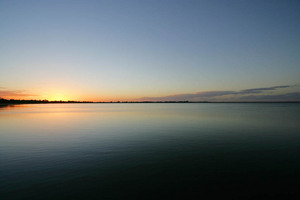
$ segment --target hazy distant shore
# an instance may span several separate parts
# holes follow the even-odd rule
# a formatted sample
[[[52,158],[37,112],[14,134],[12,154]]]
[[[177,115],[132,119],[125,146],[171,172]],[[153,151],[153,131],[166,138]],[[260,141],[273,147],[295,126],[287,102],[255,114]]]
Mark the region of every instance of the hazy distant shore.
[[[160,103],[300,103],[300,101],[242,101],[215,101],[106,101],[100,102],[102,101],[97,102],[89,101],[59,101],[39,100],[16,100],[12,99],[10,100],[4,99],[0,99],[0,106],[10,105],[27,104],[55,104],[60,103],[58,104],[64,103],[62,104],[77,103],[105,103],[103,104],[112,103]]]

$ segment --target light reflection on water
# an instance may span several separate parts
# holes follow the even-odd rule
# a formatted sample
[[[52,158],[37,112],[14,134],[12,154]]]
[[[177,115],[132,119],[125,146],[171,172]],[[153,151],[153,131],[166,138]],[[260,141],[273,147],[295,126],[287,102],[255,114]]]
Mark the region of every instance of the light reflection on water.
[[[292,194],[296,195],[296,184],[299,180],[299,162],[300,104],[198,104],[48,104],[20,105],[0,108],[0,180],[0,195],[9,198],[72,198],[82,199],[88,193],[91,197],[116,198],[143,198],[174,197],[187,198],[187,195],[201,195],[205,194],[216,195],[216,190],[221,194],[239,198],[263,195],[267,196]],[[270,192],[267,188],[276,188],[278,192]],[[233,192],[231,188],[237,188],[241,191]],[[256,185],[257,190],[253,190],[252,186]]]

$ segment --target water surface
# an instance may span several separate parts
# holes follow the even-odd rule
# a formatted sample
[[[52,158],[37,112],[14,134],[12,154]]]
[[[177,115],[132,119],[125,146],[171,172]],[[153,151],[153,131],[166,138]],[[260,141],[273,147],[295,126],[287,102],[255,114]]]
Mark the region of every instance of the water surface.
[[[216,197],[230,197],[230,199],[263,199],[277,197],[299,197],[300,175],[300,104],[284,103],[219,103],[168,104],[43,104],[21,105],[0,107],[0,199],[184,199],[201,198],[205,195],[209,195],[208,199]]]

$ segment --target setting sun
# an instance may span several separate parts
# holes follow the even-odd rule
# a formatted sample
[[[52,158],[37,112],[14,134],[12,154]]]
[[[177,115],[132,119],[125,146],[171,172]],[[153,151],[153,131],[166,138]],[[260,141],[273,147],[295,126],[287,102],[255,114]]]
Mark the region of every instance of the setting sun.
[[[47,99],[51,101],[65,101],[69,100],[66,96],[60,93],[56,93],[58,94],[50,95]]]

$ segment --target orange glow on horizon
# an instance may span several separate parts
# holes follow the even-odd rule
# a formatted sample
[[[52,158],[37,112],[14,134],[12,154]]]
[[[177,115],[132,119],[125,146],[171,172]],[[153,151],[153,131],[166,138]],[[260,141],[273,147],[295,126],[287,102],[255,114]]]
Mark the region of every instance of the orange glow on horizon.
[[[79,91],[75,89],[65,88],[56,89],[59,87],[55,87],[57,88],[41,88],[29,90],[25,92],[24,93],[20,92],[15,95],[14,94],[10,95],[4,95],[0,96],[0,98],[8,99],[23,100],[37,100],[60,101],[81,101],[104,102],[111,102],[124,101],[135,101],[135,99],[139,98],[139,95],[134,95],[126,94],[128,95],[120,94],[116,95],[112,93],[107,93],[103,91],[100,93],[92,91]]]
[[[50,101],[66,101],[71,100],[64,95],[60,93],[56,93],[58,94],[50,95],[49,98],[44,98]]]
[[[96,98],[85,96],[87,97],[70,97],[62,95],[52,95],[46,96],[42,95],[44,96],[25,97],[11,96],[6,96],[2,98],[6,99],[23,100],[39,100],[58,101],[81,101],[100,102],[114,102],[121,101],[119,102],[126,101],[136,101],[136,99],[134,98],[126,98],[122,97],[118,98],[119,97],[112,97]]]

